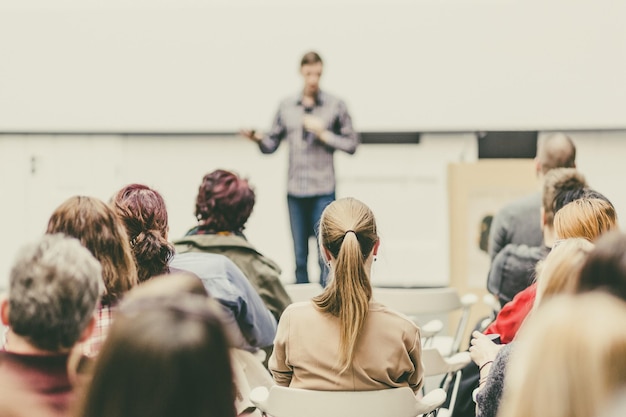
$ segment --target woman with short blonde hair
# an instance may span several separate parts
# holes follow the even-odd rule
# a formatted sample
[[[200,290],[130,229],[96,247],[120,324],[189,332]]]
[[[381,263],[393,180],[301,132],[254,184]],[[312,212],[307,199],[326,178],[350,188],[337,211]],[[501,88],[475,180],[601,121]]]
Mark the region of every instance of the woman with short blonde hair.
[[[576,237],[583,237],[592,242],[596,240],[599,236],[618,227],[617,216],[614,206],[608,201],[597,198],[588,199],[582,198],[569,203],[556,213],[554,219],[554,227],[558,239],[566,239]]]
[[[533,308],[537,308],[544,301],[555,295],[562,294],[571,294],[575,293],[579,283],[580,272],[590,252],[594,249],[594,245],[585,238],[571,238],[562,241],[552,249],[546,258],[537,265],[537,289],[535,298]]]

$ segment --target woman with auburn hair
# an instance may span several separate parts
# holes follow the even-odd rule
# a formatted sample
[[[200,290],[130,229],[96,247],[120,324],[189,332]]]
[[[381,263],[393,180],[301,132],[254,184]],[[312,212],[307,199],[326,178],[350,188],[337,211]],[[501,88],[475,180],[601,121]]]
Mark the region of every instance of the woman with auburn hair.
[[[626,327],[614,324],[626,322],[626,302],[599,291],[573,296],[555,297],[535,312],[520,332],[518,346],[511,356],[499,417],[580,417],[599,416],[619,389],[626,387]]]
[[[110,206],[97,198],[84,196],[74,196],[65,201],[54,211],[49,220],[46,233],[60,233],[77,238],[93,255],[100,263],[102,267],[102,274],[105,290],[99,305],[96,324],[93,334],[84,345],[84,353],[88,356],[95,356],[105,338],[112,319],[112,313],[118,302],[125,293],[138,283],[137,272],[126,231],[121,221]]]
[[[617,215],[614,207],[610,202],[597,198],[583,198],[571,202],[566,205],[555,214],[554,221],[554,227],[558,239],[566,239],[574,237],[583,237],[590,241],[594,241],[601,235],[618,227],[617,220]]]
[[[226,256],[239,267],[277,321],[286,307],[292,302],[280,279],[281,269],[275,262],[261,254],[247,239],[243,232],[246,224],[255,204],[255,192],[247,180],[230,171],[219,169],[204,176],[196,198],[195,214],[199,223],[186,233],[184,237],[174,242],[177,253],[199,252],[216,253]]]
[[[131,184],[122,188],[112,199],[112,206],[122,220],[124,224],[130,240],[130,244],[136,263],[139,281],[143,282],[154,276],[169,273],[169,264],[174,254],[174,246],[167,241],[169,227],[167,211],[164,199],[157,191],[145,185],[139,184]]]
[[[419,328],[410,320],[373,300],[370,279],[371,268],[380,244],[373,212],[364,204],[352,197],[334,201],[326,207],[321,217],[319,228],[319,245],[331,271],[329,284],[322,294],[310,301],[292,304],[284,312],[279,324],[269,368],[278,385],[318,390],[349,390],[364,391],[407,386],[417,391],[423,383],[423,369]]]
[[[122,188],[113,198],[112,205],[127,228],[140,278],[143,282],[163,273],[187,271],[196,275],[207,289],[223,306],[233,327],[238,329],[237,343],[239,347],[253,351],[259,348],[271,346],[275,333],[276,321],[246,278],[236,265],[225,256],[209,253],[193,253],[175,254],[173,248],[167,240],[168,228],[168,213],[162,196],[155,190],[140,184],[132,184]]]

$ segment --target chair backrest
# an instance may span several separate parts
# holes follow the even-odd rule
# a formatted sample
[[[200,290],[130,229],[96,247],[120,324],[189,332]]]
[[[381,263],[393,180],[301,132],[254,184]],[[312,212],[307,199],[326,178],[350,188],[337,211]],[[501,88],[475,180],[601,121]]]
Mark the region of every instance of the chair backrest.
[[[457,310],[463,311],[456,325],[455,333],[441,350],[446,352],[445,357],[459,352],[461,342],[467,326],[472,305],[476,303],[477,297],[473,294],[467,294],[461,298],[455,288],[451,287],[427,288],[407,288],[373,287],[373,299],[408,316],[417,322],[417,317],[421,315],[451,313]]]
[[[434,348],[423,348],[421,354],[422,362],[424,366],[424,376],[427,377],[452,373],[462,369],[471,362],[471,358],[469,352],[467,351],[460,352],[448,358],[444,358],[438,349]]]
[[[424,367],[424,377],[431,377],[441,375],[445,375],[440,385],[449,394],[447,408],[441,408],[438,412],[438,416],[449,416],[454,409],[456,402],[457,395],[461,381],[461,372],[471,361],[471,357],[469,351],[465,351],[457,353],[450,357],[444,358],[439,350],[435,348],[424,348],[421,353],[421,356]],[[449,385],[454,383],[451,392]]]
[[[458,292],[453,287],[429,288],[397,288],[373,287],[373,298],[379,302],[387,306],[410,316],[415,316],[427,314],[445,313],[460,309],[462,305]]]
[[[411,389],[407,387],[374,391],[319,391],[273,386],[268,390],[264,387],[255,388],[252,392],[250,398],[259,410],[274,417],[348,417],[352,416],[365,417],[413,417],[431,410],[422,410],[419,401]],[[435,408],[442,404],[436,404],[431,407]],[[441,401],[445,400],[445,392]]]
[[[318,283],[303,283],[301,284],[284,284],[284,287],[287,293],[290,297],[293,302],[307,301],[320,294],[323,292],[323,287]]]

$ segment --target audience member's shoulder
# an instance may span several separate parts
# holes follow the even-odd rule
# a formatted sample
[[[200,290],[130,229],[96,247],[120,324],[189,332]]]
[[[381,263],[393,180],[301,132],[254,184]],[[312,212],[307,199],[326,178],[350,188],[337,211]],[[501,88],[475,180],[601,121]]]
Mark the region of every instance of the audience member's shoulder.
[[[514,341],[511,342],[506,344],[503,344],[496,355],[496,360],[497,360],[504,363],[508,363],[509,358],[517,343]]]
[[[230,259],[223,255],[219,254],[203,252],[186,252],[184,253],[177,253],[170,262],[170,266],[178,269],[191,272],[197,275],[201,278],[214,277],[218,276],[223,277],[227,277],[236,274],[243,274],[235,264]]]
[[[191,264],[198,263],[207,265],[229,267],[234,264],[229,258],[224,255],[210,252],[186,252],[184,253],[177,253],[172,260],[170,264],[174,265]]]
[[[336,95],[325,90],[321,90],[319,94],[321,99],[331,103],[337,103],[337,104],[345,106],[345,102],[343,99]]]
[[[509,243],[498,253],[494,259],[493,263],[505,262],[511,258],[515,258],[518,260],[527,260],[533,262],[543,259],[547,255],[548,249],[543,246],[530,246],[523,244],[517,244]]]
[[[313,303],[309,300],[310,301],[301,301],[292,303],[287,306],[283,313],[284,314],[294,315],[303,314],[307,313],[307,312],[315,310]]]
[[[541,203],[541,194],[538,192],[530,194],[519,197],[505,205],[497,214],[497,216],[506,217],[515,217],[520,211],[524,211],[530,209],[535,209],[539,210]]]
[[[370,313],[376,315],[383,317],[387,320],[391,320],[408,327],[417,327],[413,320],[404,314],[396,310],[378,302],[373,299],[370,303]]]

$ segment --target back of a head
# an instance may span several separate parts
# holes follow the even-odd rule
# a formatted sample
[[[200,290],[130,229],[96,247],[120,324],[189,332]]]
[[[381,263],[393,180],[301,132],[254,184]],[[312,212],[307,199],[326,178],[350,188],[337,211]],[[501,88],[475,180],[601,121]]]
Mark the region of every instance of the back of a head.
[[[596,292],[584,294],[554,297],[527,319],[517,339],[517,345],[512,354],[507,370],[504,394],[498,416],[503,417],[586,417],[599,415],[615,392],[626,383],[626,327],[618,324],[626,321],[626,303],[608,294]]]
[[[97,361],[90,387],[85,397],[80,416],[88,417],[138,417],[142,416],[163,417],[180,416],[193,417],[235,417],[235,397],[227,338],[222,324],[217,314],[206,302],[206,297],[201,295],[177,293],[169,296],[155,297],[140,297],[123,301]]]
[[[540,306],[543,302],[556,295],[563,294],[572,294],[576,292],[581,269],[590,252],[594,249],[594,244],[583,238],[570,238],[562,241],[554,246],[546,258],[538,263],[537,268],[537,289],[534,303],[534,307]]]
[[[582,194],[582,190],[588,186],[584,175],[574,168],[555,168],[546,173],[543,183],[542,198],[542,206],[545,217],[546,224],[553,224],[554,214],[566,203],[565,198],[571,198],[567,203],[572,201],[576,198],[580,198],[577,193]]]
[[[205,175],[198,191],[195,214],[201,226],[213,232],[227,231],[234,232],[242,232],[255,204],[255,193],[246,179],[242,179],[235,173],[220,169]]]
[[[340,362],[344,370],[350,365],[356,340],[364,322],[367,313],[372,291],[369,279],[369,272],[365,270],[365,263],[379,239],[375,219],[371,209],[355,198],[343,198],[335,201],[328,205],[322,214],[319,226],[319,238],[322,251],[327,250],[335,260],[329,284],[324,292],[313,300],[320,310],[339,317],[341,330]]]
[[[537,154],[537,158],[541,171],[544,175],[551,170],[557,168],[575,168],[576,148],[572,140],[567,135],[560,133],[556,133],[539,140]]]
[[[616,230],[608,233],[597,240],[595,248],[590,254],[582,268],[579,285],[577,291],[581,293],[596,290],[602,290],[608,292],[621,299],[626,301],[626,234]]]
[[[62,233],[77,238],[94,256],[100,263],[102,267],[102,274],[106,292],[102,298],[102,305],[114,304],[123,294],[137,283],[137,272],[130,247],[129,239],[123,224],[112,208],[97,198],[82,196],[74,196],[62,203],[54,212],[50,218],[47,229],[47,233]]]
[[[9,322],[13,332],[25,338],[35,347],[52,352],[63,351],[72,347],[79,339],[92,317],[102,289],[101,267],[98,262],[78,240],[58,234],[45,235],[36,242],[25,246],[18,254],[10,274],[9,293]]]
[[[595,198],[591,199],[582,198],[574,201],[566,205],[555,214],[554,223],[554,228],[558,239],[566,239],[576,237],[581,237],[593,242],[601,235],[618,227],[616,211],[612,204],[604,200]]]
[[[552,203],[553,208],[552,212],[555,213],[565,206],[573,201],[580,199],[601,199],[612,205],[612,204],[608,198],[599,192],[589,187],[585,187],[583,188],[565,188],[557,190],[557,192]]]
[[[136,263],[139,281],[142,282],[154,276],[169,272],[168,264],[174,254],[174,247],[167,241],[168,228],[168,215],[164,199],[157,191],[140,184],[131,184],[121,189],[112,200],[113,207],[125,226]]]
[[[172,295],[177,294],[193,294],[206,297],[210,297],[202,281],[194,274],[187,272],[176,272],[174,273],[157,276],[135,287],[125,295],[124,302],[141,298],[152,298]]]

